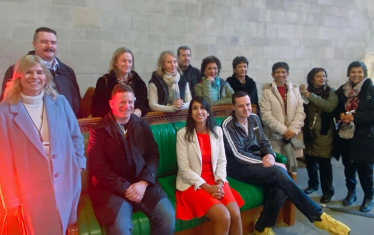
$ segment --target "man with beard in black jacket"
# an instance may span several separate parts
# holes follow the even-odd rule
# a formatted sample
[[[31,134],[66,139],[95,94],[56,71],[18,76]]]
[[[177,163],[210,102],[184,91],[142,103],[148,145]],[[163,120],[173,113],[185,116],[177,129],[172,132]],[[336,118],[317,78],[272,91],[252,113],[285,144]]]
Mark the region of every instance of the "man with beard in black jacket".
[[[183,76],[187,79],[188,83],[189,84],[192,97],[196,96],[195,95],[194,87],[200,82],[201,82],[201,71],[196,68],[191,66],[190,62],[191,56],[191,49],[187,46],[182,46],[180,47],[179,47],[177,52],[178,58],[178,63],[183,72]]]
[[[34,54],[40,57],[45,63],[47,67],[51,73],[54,79],[54,83],[58,92],[66,98],[70,105],[74,113],[77,118],[79,117],[79,113],[81,97],[75,74],[72,68],[68,66],[63,63],[56,57],[58,45],[57,44],[57,33],[52,29],[45,27],[40,28],[36,29],[33,39],[33,45],[34,51],[31,51],[27,54]],[[6,84],[12,77],[14,68],[14,64],[7,69],[4,77],[2,87],[2,94],[0,98],[0,101],[2,101]]]

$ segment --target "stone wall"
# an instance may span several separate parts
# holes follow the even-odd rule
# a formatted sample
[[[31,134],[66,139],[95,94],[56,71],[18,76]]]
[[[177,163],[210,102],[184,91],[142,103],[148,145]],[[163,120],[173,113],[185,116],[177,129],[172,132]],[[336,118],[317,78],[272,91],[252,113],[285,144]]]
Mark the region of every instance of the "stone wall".
[[[290,65],[290,81],[300,84],[306,80],[306,74],[314,67],[323,67],[327,69],[331,85],[336,87],[346,81],[346,69],[349,63],[355,60],[362,60],[366,62],[373,77],[374,57],[374,0],[0,0],[0,82],[7,68],[28,51],[32,49],[32,38],[34,30],[41,26],[51,27],[57,31],[59,41],[58,58],[75,69],[82,95],[89,86],[95,86],[98,77],[107,72],[110,59],[115,49],[122,46],[130,47],[135,54],[135,69],[147,83],[155,69],[158,56],[164,50],[175,50],[181,45],[189,45],[192,50],[192,64],[199,68],[202,59],[208,55],[215,55],[221,60],[223,67],[220,77],[225,78],[232,74],[231,62],[236,55],[246,56],[250,61],[248,75],[254,78],[259,87],[266,82],[273,81],[270,75],[273,62],[284,61]]]

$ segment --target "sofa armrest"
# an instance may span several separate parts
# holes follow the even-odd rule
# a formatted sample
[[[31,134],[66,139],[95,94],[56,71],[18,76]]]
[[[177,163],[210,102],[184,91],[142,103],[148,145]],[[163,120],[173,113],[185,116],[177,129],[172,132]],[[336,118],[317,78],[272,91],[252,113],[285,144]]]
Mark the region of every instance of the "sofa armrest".
[[[276,155],[275,161],[279,163],[281,163],[286,164],[287,162],[287,158],[284,156],[278,153],[275,153]]]

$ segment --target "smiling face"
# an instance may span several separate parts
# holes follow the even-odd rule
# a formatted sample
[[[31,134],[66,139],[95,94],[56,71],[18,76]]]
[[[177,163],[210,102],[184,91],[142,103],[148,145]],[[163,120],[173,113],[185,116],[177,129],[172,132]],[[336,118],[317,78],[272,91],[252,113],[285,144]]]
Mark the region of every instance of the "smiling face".
[[[272,76],[274,79],[275,83],[279,86],[284,84],[289,74],[285,68],[279,68],[275,70],[273,74],[272,72]]]
[[[42,66],[38,63],[37,63],[25,71],[27,72],[26,73],[21,75],[20,82],[22,87],[22,91],[25,95],[30,96],[35,96],[39,95],[42,91],[45,85],[46,77],[46,75],[44,71]]]
[[[133,59],[131,54],[127,52],[125,53],[124,53],[119,57],[118,58],[115,64],[115,65],[117,69],[121,76],[122,75],[128,75],[131,71],[133,63]]]
[[[33,45],[35,52],[35,54],[42,58],[44,61],[51,62],[53,61],[57,54],[57,37],[54,33],[46,32],[38,32],[37,38],[36,41],[33,41]]]
[[[233,105],[233,108],[235,112],[237,119],[241,119],[248,118],[250,115],[252,111],[252,108],[250,99],[248,95],[245,96],[236,98],[235,101],[235,105]]]
[[[169,54],[168,53],[165,57],[163,64],[163,66],[162,66],[164,70],[170,73],[174,73],[177,72],[178,65],[177,60],[178,59],[173,56]]]
[[[314,76],[314,77],[312,81],[313,85],[315,88],[319,88],[325,85],[326,85],[327,77],[326,73],[324,71],[321,71],[317,72]]]
[[[195,124],[200,124],[205,125],[206,123],[207,117],[208,119],[209,114],[202,104],[198,102],[194,101],[192,105],[191,114],[192,118],[195,122]]]
[[[126,123],[130,118],[134,110],[134,102],[135,104],[134,94],[131,92],[118,92],[109,100],[109,104],[112,110],[113,115],[120,119]]]
[[[218,67],[216,63],[208,63],[205,69],[204,74],[206,77],[210,77],[215,78],[218,74]]]
[[[353,67],[349,72],[349,80],[354,84],[356,84],[360,82],[364,79],[364,71],[362,67]]]
[[[243,63],[238,64],[233,70],[236,76],[236,77],[240,77],[241,78],[246,76],[244,75],[247,75],[248,66],[247,65],[245,62],[241,62]]]

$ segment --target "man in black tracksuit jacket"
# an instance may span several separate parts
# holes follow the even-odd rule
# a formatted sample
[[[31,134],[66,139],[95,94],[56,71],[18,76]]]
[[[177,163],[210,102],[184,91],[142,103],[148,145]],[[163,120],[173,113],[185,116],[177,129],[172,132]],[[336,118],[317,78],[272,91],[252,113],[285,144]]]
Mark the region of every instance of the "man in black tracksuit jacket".
[[[318,228],[326,230],[335,234],[348,234],[350,230],[347,226],[333,219],[328,215],[322,212],[322,208],[315,203],[299,188],[288,174],[285,165],[280,163],[275,162],[275,154],[267,138],[265,137],[259,117],[251,112],[252,111],[250,99],[247,93],[243,91],[236,91],[232,97],[232,102],[234,110],[231,115],[224,120],[221,125],[224,135],[225,149],[227,161],[227,172],[229,176],[238,180],[251,184],[256,184],[262,186],[264,193],[264,206],[263,211],[255,226],[255,234],[271,234],[271,229],[276,223],[279,212],[285,201],[287,196],[297,208]]]

